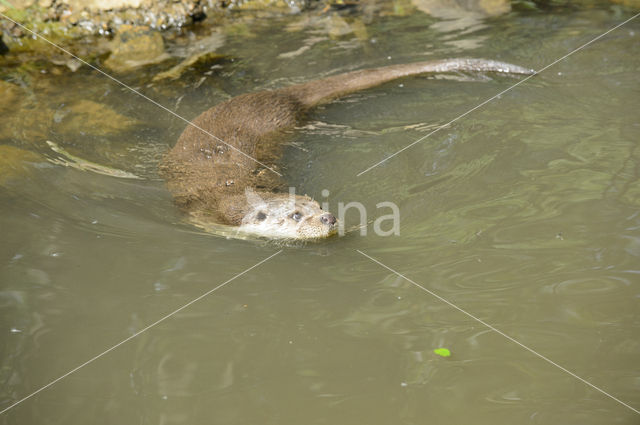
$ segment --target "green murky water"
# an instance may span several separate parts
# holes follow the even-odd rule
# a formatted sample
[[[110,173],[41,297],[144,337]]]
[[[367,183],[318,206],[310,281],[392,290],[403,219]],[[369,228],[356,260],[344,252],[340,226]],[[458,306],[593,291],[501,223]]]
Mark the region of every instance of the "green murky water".
[[[321,189],[330,190],[329,203],[362,201],[373,219],[378,201],[394,201],[401,209],[401,236],[351,235],[288,249],[1,415],[2,424],[508,424],[638,424],[638,414],[359,254],[360,250],[638,410],[640,406],[640,100],[640,21],[635,20],[358,178],[356,174],[520,80],[513,77],[466,75],[455,78],[415,77],[353,95],[317,109],[293,138],[283,159],[288,180],[299,190],[322,200]],[[275,245],[213,237],[183,223],[156,173],[156,165],[185,124],[84,66],[76,72],[60,71],[10,77],[22,87],[0,123],[2,144],[22,151],[4,149],[0,193],[0,357],[0,409],[14,403],[279,250]],[[346,17],[337,24],[309,22],[308,15],[248,21],[232,28],[219,50],[227,58],[189,70],[178,80],[150,81],[164,64],[119,77],[188,119],[229,96],[353,69],[444,57],[467,56],[493,58],[539,69],[633,15],[608,4],[583,10],[560,9],[546,13],[516,11],[499,17],[441,22],[416,10],[405,15],[398,3]],[[126,180],[54,164],[44,158],[60,159],[43,141],[50,140],[77,156],[139,175],[142,180]],[[441,358],[432,353],[439,346],[451,349],[451,358]],[[167,44],[179,50],[181,37]]]

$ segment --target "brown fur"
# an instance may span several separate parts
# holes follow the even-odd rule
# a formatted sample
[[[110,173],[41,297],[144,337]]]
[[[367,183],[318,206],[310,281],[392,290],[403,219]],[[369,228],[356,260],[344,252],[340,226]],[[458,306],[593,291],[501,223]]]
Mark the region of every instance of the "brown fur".
[[[189,125],[181,135],[176,145],[161,164],[161,171],[178,205],[189,211],[195,210],[210,216],[220,224],[239,225],[247,209],[244,193],[246,188],[254,188],[263,195],[278,190],[283,184],[278,175],[250,159],[254,158],[272,168],[277,168],[276,159],[280,156],[282,131],[295,125],[304,108],[293,96],[276,92],[267,91],[242,95],[220,104],[206,111],[192,121],[196,126],[206,129],[227,143],[223,143]],[[243,152],[246,156],[230,148],[228,143]]]
[[[277,169],[277,161],[280,156],[284,131],[295,126],[308,110],[317,104],[326,102],[349,93],[375,86],[397,78],[430,72],[473,71],[490,71],[529,74],[530,70],[504,63],[477,59],[452,59],[393,66],[352,72],[272,91],[265,91],[241,95],[219,104],[204,112],[191,122],[197,126],[213,134],[215,138],[190,125],[186,127],[174,148],[168,153],[160,167],[161,172],[178,205],[186,211],[207,217],[218,223],[238,226],[250,208],[244,193],[247,188],[254,188],[262,198],[269,198],[284,185],[278,175],[248,157],[253,158],[271,168]],[[233,149],[229,145],[246,154],[246,156]]]

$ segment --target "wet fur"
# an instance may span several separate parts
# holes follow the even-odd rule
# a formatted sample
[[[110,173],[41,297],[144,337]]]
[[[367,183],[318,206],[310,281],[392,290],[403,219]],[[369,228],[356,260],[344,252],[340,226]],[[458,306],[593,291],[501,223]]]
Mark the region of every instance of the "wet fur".
[[[192,123],[269,167],[277,170],[286,130],[295,127],[308,111],[315,106],[353,92],[373,87],[398,78],[425,73],[437,73],[457,71],[496,72],[530,74],[531,70],[504,63],[479,59],[447,59],[356,71],[275,90],[240,95],[217,105],[200,114]],[[285,186],[278,175],[189,124],[180,136],[176,145],[166,156],[161,165],[160,170],[178,206],[202,220],[239,227],[253,208],[247,198],[245,191],[250,188],[265,200],[280,195],[276,193]]]

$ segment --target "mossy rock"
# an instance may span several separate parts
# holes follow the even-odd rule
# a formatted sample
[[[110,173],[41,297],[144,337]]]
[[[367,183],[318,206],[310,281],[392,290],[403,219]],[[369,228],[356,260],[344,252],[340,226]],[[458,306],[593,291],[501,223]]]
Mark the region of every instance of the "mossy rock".
[[[11,179],[22,177],[29,174],[34,169],[28,163],[40,162],[44,161],[42,157],[35,153],[12,146],[6,145],[0,145],[0,185],[4,184]]]
[[[60,121],[56,130],[62,133],[73,134],[104,135],[108,135],[127,130],[140,123],[136,120],[122,115],[106,105],[88,100],[83,99],[75,102],[69,105]]]
[[[36,3],[25,8],[8,8],[3,12],[7,17],[25,27],[45,37],[50,41],[56,44],[65,44],[67,41],[75,39],[82,35],[82,31],[80,28],[70,27],[63,22],[50,19],[49,9],[41,7]],[[53,46],[36,37],[33,37],[31,32],[4,19],[0,19],[0,25],[2,23],[6,31],[5,37],[5,41],[11,51],[36,51],[43,50],[50,51]],[[25,36],[23,37],[18,36],[19,40],[14,36],[11,35],[14,31]]]
[[[480,16],[496,16],[507,13],[511,10],[511,4],[510,0],[412,0],[413,4],[421,11],[437,18],[450,19],[461,18],[470,14],[476,14]]]
[[[620,4],[629,8],[636,9],[640,9],[640,0],[610,0],[614,3]]]
[[[111,46],[112,52],[108,59],[105,61],[105,65],[113,71],[122,72],[128,71],[142,66],[159,63],[171,57],[166,53],[162,36],[158,32],[147,27],[141,26],[136,27],[128,25],[123,25],[114,39]]]
[[[20,96],[20,88],[10,83],[5,82],[0,80],[0,119],[4,118],[5,113],[15,109],[17,104],[21,101]]]
[[[285,0],[248,0],[244,1],[237,1],[233,6],[234,8],[242,10],[264,10],[268,9],[277,10],[290,10],[296,3],[300,3],[298,10],[302,9],[304,6],[302,2],[293,1],[290,3]]]

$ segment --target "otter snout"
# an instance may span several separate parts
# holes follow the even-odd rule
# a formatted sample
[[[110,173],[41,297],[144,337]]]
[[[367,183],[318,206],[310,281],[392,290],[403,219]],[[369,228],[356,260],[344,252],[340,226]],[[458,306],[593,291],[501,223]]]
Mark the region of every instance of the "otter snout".
[[[337,221],[337,220],[333,214],[329,213],[328,213],[321,216],[320,219],[323,224],[331,226],[335,224]]]

